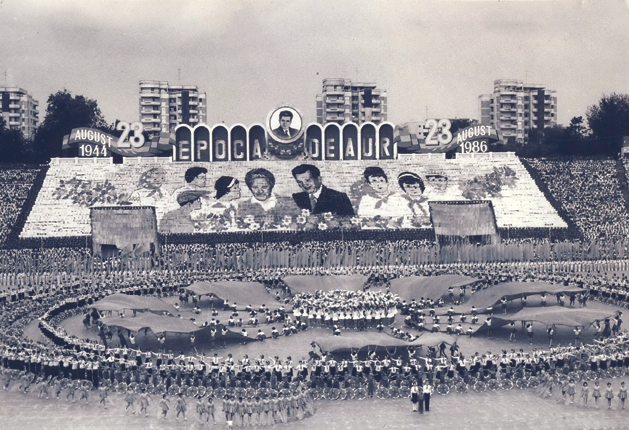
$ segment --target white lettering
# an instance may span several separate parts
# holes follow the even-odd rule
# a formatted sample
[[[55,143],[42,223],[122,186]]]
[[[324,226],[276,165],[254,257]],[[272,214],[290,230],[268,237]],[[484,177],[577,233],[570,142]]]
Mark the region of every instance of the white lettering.
[[[241,140],[235,140],[233,144],[233,158],[238,160],[242,159],[246,156],[245,155],[244,151],[240,150],[239,152],[239,147],[244,149],[245,143]]]
[[[312,138],[311,140],[310,138],[309,150],[311,157],[316,158],[320,157],[320,143],[319,139],[316,139]]]
[[[191,143],[187,141],[180,141],[179,144],[179,155],[178,159],[181,160],[190,160],[190,155],[188,154],[190,151],[189,144]]]
[[[388,157],[392,156],[391,155],[389,149],[390,143],[390,139],[387,137],[385,137],[381,139],[381,151],[382,149],[381,155],[385,155]]]
[[[215,159],[220,160],[226,160],[227,156],[227,146],[225,140],[219,139],[221,140],[217,140],[214,142],[215,154]]]
[[[333,158],[337,155],[335,153],[336,149],[335,144],[335,139],[333,138],[328,138],[326,141],[326,158]]]
[[[196,156],[197,160],[201,160],[201,153],[202,151],[206,151],[208,148],[208,142],[204,140],[200,140],[194,143],[196,143]]]
[[[346,142],[345,155],[343,155],[347,158],[348,157],[355,157],[355,153],[352,139],[350,138],[348,138]]]
[[[372,157],[373,155],[373,138],[369,137],[368,139],[363,139],[363,156],[368,157]],[[365,147],[365,143],[366,141],[367,145]]]
[[[252,159],[255,159],[262,158],[262,154],[261,147],[260,143],[258,139],[254,139],[253,151],[252,155]]]

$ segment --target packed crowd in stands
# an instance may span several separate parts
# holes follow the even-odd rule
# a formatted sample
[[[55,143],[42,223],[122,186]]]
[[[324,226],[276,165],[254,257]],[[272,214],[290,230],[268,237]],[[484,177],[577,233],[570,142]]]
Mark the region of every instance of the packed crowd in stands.
[[[40,169],[36,167],[30,168],[14,166],[8,166],[0,165],[0,245],[4,244],[16,223],[31,188]]]
[[[620,185],[617,175],[616,160],[609,158],[588,159],[574,158],[558,158],[556,159],[531,159],[527,161],[540,173],[554,198],[565,208],[569,216],[577,225],[586,239],[613,239],[621,237],[626,237],[629,232],[629,221],[627,215],[627,203],[620,189]]]

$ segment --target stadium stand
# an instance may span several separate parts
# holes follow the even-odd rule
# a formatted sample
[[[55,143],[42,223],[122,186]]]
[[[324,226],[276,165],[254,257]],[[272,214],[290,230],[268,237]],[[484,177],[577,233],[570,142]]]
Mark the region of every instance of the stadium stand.
[[[572,158],[532,159],[527,161],[541,176],[552,194],[565,210],[570,218],[574,221],[586,239],[592,239],[603,238],[612,239],[626,236],[629,231],[626,204],[616,172],[616,161],[610,158]]]
[[[16,236],[16,232],[23,224],[26,218],[26,212],[30,209],[28,202],[32,199],[31,207],[38,190],[35,184],[42,181],[45,174],[45,169],[31,166],[8,164],[0,164],[0,245],[5,247],[11,244]]]

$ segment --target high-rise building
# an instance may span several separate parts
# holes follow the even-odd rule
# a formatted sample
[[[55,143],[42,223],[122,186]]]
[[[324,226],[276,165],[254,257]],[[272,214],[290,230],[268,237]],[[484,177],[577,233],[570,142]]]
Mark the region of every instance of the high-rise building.
[[[348,79],[324,79],[322,83],[322,94],[316,95],[317,117],[317,123],[322,124],[333,122],[340,124],[351,122],[361,124],[365,122],[381,123],[387,120],[387,94],[386,90],[377,89],[375,83],[369,83],[353,82]]]
[[[150,131],[166,132],[173,131],[178,124],[182,123],[194,126],[198,124],[207,122],[207,100],[205,92],[199,92],[197,86],[185,85],[171,85],[166,81],[144,80],[139,82],[140,88],[140,120],[145,130]]]
[[[540,130],[557,125],[557,100],[556,91],[547,89],[544,85],[534,84],[525,84],[522,80],[504,79],[494,80],[494,90],[492,94],[484,94],[479,96],[480,120],[481,124],[493,125],[498,131],[505,142],[527,143],[529,132],[533,130]]]
[[[32,97],[26,90],[18,87],[0,87],[0,94],[2,98],[2,103],[0,107],[0,112],[8,127],[22,131],[24,137],[29,138],[34,134],[35,130],[39,124],[39,114],[38,110],[39,102]]]

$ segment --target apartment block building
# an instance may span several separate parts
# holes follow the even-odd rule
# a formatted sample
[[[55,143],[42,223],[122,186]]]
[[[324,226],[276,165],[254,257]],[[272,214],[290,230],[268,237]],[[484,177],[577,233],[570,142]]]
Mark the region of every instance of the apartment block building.
[[[492,94],[483,94],[479,96],[479,115],[480,123],[494,126],[505,142],[524,144],[528,142],[529,133],[533,130],[540,130],[557,125],[557,98],[556,91],[551,90],[540,84],[527,84],[520,80],[508,79],[494,80],[494,89]]]
[[[200,92],[197,86],[189,85],[170,85],[167,81],[143,80],[139,82],[140,88],[139,108],[140,118],[145,130],[159,132],[172,132],[177,125],[182,123],[194,126],[198,124],[207,122],[207,98],[205,92]]]
[[[21,130],[26,139],[32,137],[39,123],[39,102],[32,97],[26,90],[18,87],[0,87],[0,93],[2,101],[0,108],[0,114],[5,120],[7,127],[14,129]]]
[[[351,122],[359,124],[366,122],[371,122],[378,124],[387,120],[388,107],[386,90],[378,89],[376,83],[354,82],[348,79],[324,79],[322,83],[322,93],[316,96],[317,123],[322,124],[333,122],[340,124]]]

